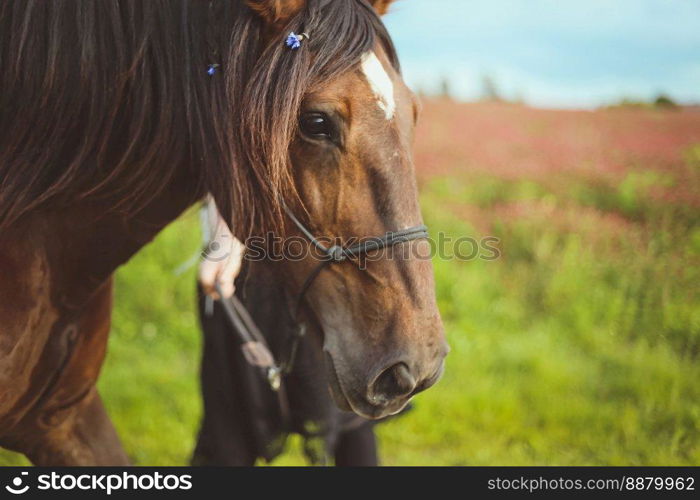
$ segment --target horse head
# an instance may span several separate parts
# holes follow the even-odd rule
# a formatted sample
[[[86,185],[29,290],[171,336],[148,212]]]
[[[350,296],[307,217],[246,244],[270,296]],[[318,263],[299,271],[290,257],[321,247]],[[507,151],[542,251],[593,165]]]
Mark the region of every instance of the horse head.
[[[304,298],[300,306],[300,322],[313,322],[321,333],[332,394],[340,407],[369,418],[378,418],[400,411],[415,394],[433,385],[442,373],[447,346],[435,296],[429,243],[424,239],[403,238],[367,252],[347,252],[355,244],[380,235],[379,242],[422,226],[411,148],[420,103],[402,79],[393,45],[378,16],[387,10],[390,1],[327,1],[318,19],[303,12],[315,2],[283,2],[266,0],[250,2],[267,25],[266,31],[271,38],[298,37],[288,42],[283,57],[308,57],[311,65],[324,56],[324,42],[351,39],[353,59],[340,64],[325,78],[307,87],[299,101],[297,117],[289,147],[289,160],[296,194],[288,199],[289,221],[287,234],[297,234],[312,242],[327,241],[337,255],[318,254],[313,244],[305,255],[282,263],[289,295]],[[335,33],[328,33],[323,18],[345,15],[334,23]]]

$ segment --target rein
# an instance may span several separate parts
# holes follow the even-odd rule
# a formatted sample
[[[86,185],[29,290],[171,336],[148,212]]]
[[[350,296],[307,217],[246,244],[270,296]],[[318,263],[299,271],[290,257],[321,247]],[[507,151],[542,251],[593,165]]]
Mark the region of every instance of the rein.
[[[331,264],[339,264],[381,249],[390,248],[400,244],[429,237],[427,225],[419,225],[393,232],[388,232],[383,236],[373,237],[361,242],[345,247],[337,245],[327,247],[298,219],[288,207],[284,205],[285,213],[301,232],[323,255],[323,259],[311,272],[305,280],[296,298],[293,316],[296,330],[291,339],[288,353],[285,360],[281,365],[277,364],[261,332],[244,306],[235,295],[229,300],[221,299],[221,303],[228,318],[242,342],[241,348],[245,358],[250,365],[261,369],[272,390],[278,392],[280,388],[282,376],[290,373],[293,369],[299,343],[306,333],[305,323],[299,321],[299,315],[305,295],[323,270]],[[216,292],[223,297],[220,287],[216,284]]]

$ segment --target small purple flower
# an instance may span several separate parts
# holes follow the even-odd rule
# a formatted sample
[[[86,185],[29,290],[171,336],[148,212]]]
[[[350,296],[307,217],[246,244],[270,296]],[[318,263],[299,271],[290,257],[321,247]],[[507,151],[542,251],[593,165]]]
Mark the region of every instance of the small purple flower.
[[[209,76],[213,76],[216,73],[217,69],[220,65],[218,64],[211,64],[208,66],[207,73]]]
[[[288,36],[285,43],[286,43],[287,47],[291,48],[292,50],[296,50],[300,48],[301,47],[301,43],[302,37],[297,35],[293,32],[291,32]]]

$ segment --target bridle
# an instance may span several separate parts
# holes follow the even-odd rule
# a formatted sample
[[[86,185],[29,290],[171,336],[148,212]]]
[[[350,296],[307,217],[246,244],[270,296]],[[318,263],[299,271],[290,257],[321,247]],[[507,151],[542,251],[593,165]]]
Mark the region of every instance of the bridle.
[[[339,264],[366,255],[371,252],[393,247],[400,244],[430,237],[426,225],[419,225],[398,231],[388,232],[383,236],[372,237],[360,242],[347,246],[334,245],[326,246],[301,222],[287,206],[283,205],[285,213],[304,236],[321,254],[321,261],[308,275],[296,297],[292,314],[295,330],[292,336],[286,358],[281,364],[277,364],[262,335],[245,308],[235,296],[228,302],[222,301],[225,312],[241,340],[243,353],[248,363],[263,370],[264,375],[274,391],[279,391],[282,376],[290,373],[293,369],[299,343],[306,333],[305,324],[299,318],[305,295],[323,270],[330,265]],[[221,297],[222,293],[217,284],[217,290]]]
[[[343,263],[352,259],[358,258],[371,252],[393,247],[399,244],[421,239],[427,239],[429,235],[427,226],[419,225],[398,231],[388,232],[383,236],[372,237],[365,240],[349,246],[342,246],[338,245],[326,246],[300,221],[288,207],[285,203],[283,207],[287,215],[294,224],[309,241],[321,254],[321,262],[313,269],[305,280],[294,302],[293,320],[296,326],[295,333],[292,338],[288,356],[282,368],[284,374],[289,373],[293,367],[299,340],[304,337],[306,332],[304,323],[298,320],[305,295],[323,270],[330,265]]]
[[[342,263],[351,259],[360,257],[370,252],[392,247],[399,244],[429,237],[427,225],[420,225],[393,232],[388,232],[383,236],[369,238],[364,241],[345,247],[337,245],[327,247],[300,221],[285,204],[284,209],[287,215],[294,224],[322,255],[321,261],[305,280],[297,296],[294,317],[298,316],[304,297],[319,275],[328,265]]]

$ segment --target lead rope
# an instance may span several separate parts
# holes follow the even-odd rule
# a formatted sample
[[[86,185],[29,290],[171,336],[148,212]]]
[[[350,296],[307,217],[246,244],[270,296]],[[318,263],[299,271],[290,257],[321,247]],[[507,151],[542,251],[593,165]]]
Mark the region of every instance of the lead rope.
[[[272,391],[276,394],[283,427],[288,429],[290,422],[290,408],[282,380],[282,371],[275,362],[274,357],[262,334],[245,307],[235,295],[228,299],[224,298],[220,286],[216,283],[215,288],[220,297],[219,301],[229,321],[241,340],[241,349],[244,357],[249,364],[259,369]]]
[[[241,342],[241,349],[245,359],[252,366],[259,368],[273,391],[278,392],[281,386],[281,378],[282,370],[276,363],[273,355],[268,346],[261,332],[244,306],[235,295],[229,299],[225,299],[220,286],[216,283],[215,288],[220,297],[219,301],[229,321],[236,331]]]

